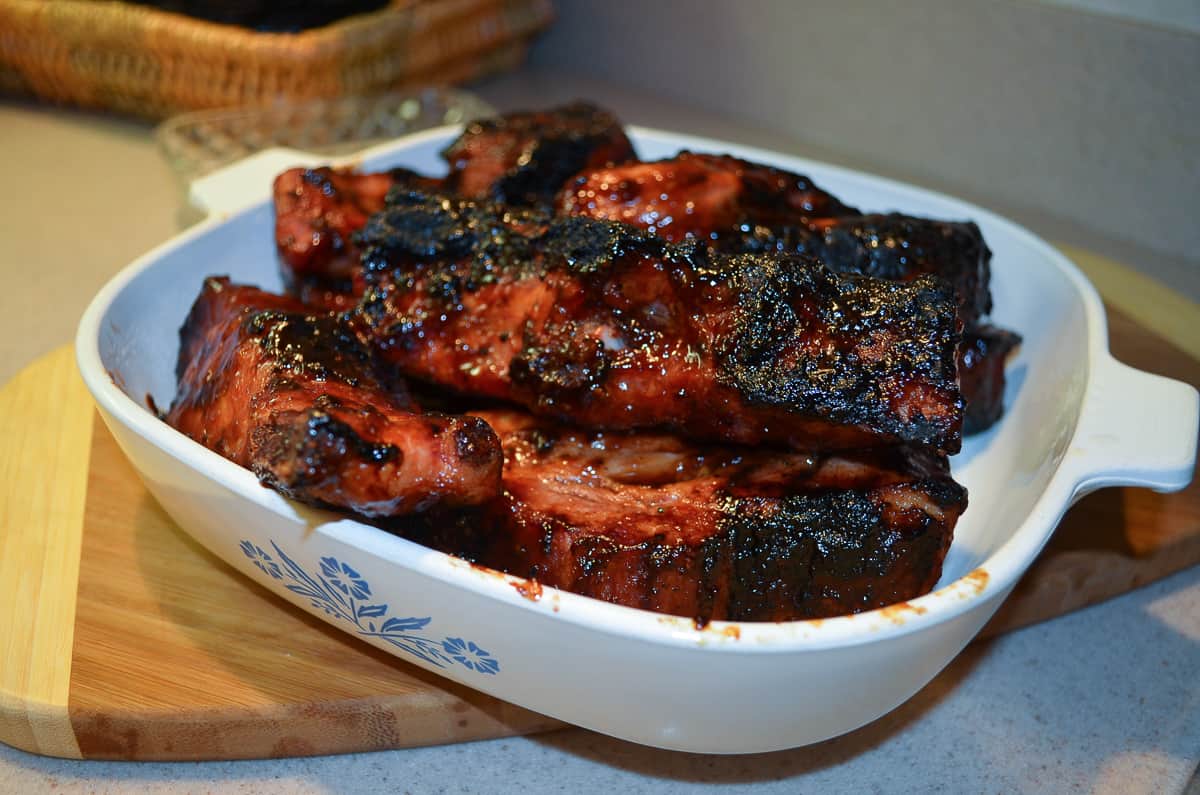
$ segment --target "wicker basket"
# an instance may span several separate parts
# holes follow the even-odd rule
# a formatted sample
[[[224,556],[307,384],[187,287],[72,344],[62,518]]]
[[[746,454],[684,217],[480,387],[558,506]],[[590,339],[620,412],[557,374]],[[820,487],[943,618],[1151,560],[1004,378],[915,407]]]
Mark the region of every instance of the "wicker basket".
[[[158,119],[180,111],[381,92],[421,84],[449,84],[517,66],[523,59],[529,39],[552,19],[550,0],[393,0],[388,7],[300,33],[262,33],[125,3],[99,0],[0,0],[0,92],[34,95],[60,102],[115,110]]]

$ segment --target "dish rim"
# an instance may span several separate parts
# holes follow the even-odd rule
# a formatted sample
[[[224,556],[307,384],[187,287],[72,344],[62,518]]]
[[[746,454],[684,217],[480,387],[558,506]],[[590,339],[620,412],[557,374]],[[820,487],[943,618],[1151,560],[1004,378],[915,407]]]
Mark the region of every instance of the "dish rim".
[[[920,597],[878,609],[830,618],[780,622],[713,621],[701,628],[693,620],[610,603],[546,586],[542,599],[534,602],[520,595],[513,586],[529,580],[476,566],[349,518],[293,503],[263,486],[251,472],[231,462],[172,428],[118,387],[100,359],[101,324],[115,301],[138,276],[192,241],[261,208],[270,201],[269,194],[230,213],[211,207],[209,217],[135,259],[106,283],[89,304],[80,321],[75,344],[79,371],[100,408],[153,446],[202,476],[272,512],[294,519],[305,513],[330,517],[313,531],[354,547],[388,565],[404,568],[527,610],[551,615],[556,619],[606,633],[653,643],[735,653],[793,653],[874,643],[925,630],[961,616],[984,602],[1007,593],[1035,558],[1088,478],[1103,474],[1103,467],[1063,454],[1033,505],[1007,538],[972,571]],[[1080,440],[1099,365],[1109,358],[1106,319],[1098,293],[1074,263],[1031,231],[982,207],[939,192],[849,168],[742,145],[629,124],[630,138],[668,138],[682,149],[716,151],[715,147],[735,148],[742,157],[789,168],[811,164],[826,173],[867,181],[933,200],[949,202],[1028,245],[1060,270],[1081,300],[1086,336],[1086,374],[1067,450]],[[448,125],[408,135],[334,162],[352,166],[391,156],[461,130],[461,125]],[[210,176],[236,171],[237,163]]]

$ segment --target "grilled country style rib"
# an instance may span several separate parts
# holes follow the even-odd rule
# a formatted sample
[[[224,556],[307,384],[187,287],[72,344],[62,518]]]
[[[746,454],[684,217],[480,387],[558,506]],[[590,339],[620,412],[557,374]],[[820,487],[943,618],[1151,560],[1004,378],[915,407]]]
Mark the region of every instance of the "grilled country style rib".
[[[723,155],[684,152],[671,159],[585,171],[567,184],[556,203],[560,213],[627,222],[674,243],[692,237],[727,253],[754,253],[768,251],[811,254],[838,272],[858,274],[899,281],[910,281],[930,272],[952,284],[960,300],[959,316],[968,327],[990,312],[989,273],[990,254],[976,224],[939,221],[898,215],[863,215],[813,184],[808,177]]]
[[[206,447],[253,471],[266,484],[299,501],[348,509],[367,516],[395,516],[434,507],[477,504],[499,493],[502,455],[494,432],[479,418],[420,413],[401,380],[388,376],[341,315],[314,313],[293,299],[230,283],[226,278],[208,278],[180,332],[181,346],[177,369],[178,391],[165,420]]]
[[[694,618],[700,625],[710,620],[782,621],[833,616],[876,608],[927,593],[938,580],[956,521],[966,506],[966,491],[951,479],[946,458],[922,448],[895,447],[877,451],[820,455],[698,446],[664,435],[587,432],[536,420],[518,411],[479,412],[499,434],[505,451],[504,496],[463,517],[410,521],[399,530],[415,540],[487,566],[609,602]]]
[[[746,250],[745,241],[761,231],[807,223],[813,220],[860,214],[817,186],[805,176],[725,155],[684,151],[672,158],[653,162],[640,162],[584,171],[565,183],[555,203],[560,213],[620,221],[652,231],[665,240],[678,243],[687,238],[697,238],[720,249],[739,252]]]
[[[273,189],[275,212],[275,238],[285,284],[289,292],[308,305],[318,309],[343,310],[352,307],[356,300],[352,281],[358,270],[360,253],[352,238],[353,233],[361,229],[370,215],[382,209],[387,191],[397,184],[426,189],[437,189],[440,180],[419,175],[402,168],[380,173],[358,173],[350,169],[318,168],[290,168],[275,179]]]
[[[549,204],[568,179],[580,171],[634,160],[637,156],[619,121],[609,113],[589,103],[577,102],[546,111],[512,113],[473,122],[441,153],[450,165],[445,190],[469,198],[486,199],[526,206]]]
[[[964,414],[964,434],[972,434],[986,430],[999,420],[1003,412],[1003,395],[1005,387],[1005,363],[1008,356],[1020,343],[1020,335],[986,323],[966,331],[959,349],[958,370],[960,383],[964,396],[968,396]]]
[[[537,113],[514,113],[474,122],[442,153],[451,166],[447,178],[427,177],[402,168],[376,173],[359,173],[350,168],[291,168],[276,178],[273,190],[276,215],[276,243],[287,290],[307,304],[320,309],[346,310],[358,300],[353,279],[358,269],[359,251],[352,238],[369,216],[383,208],[385,195],[394,186],[432,191],[442,189],[477,199],[489,197],[521,205],[548,204],[570,176],[584,169],[624,162],[636,158],[633,149],[618,121],[610,114],[584,102]]]
[[[984,344],[1000,330],[976,331],[992,308],[989,286],[991,253],[975,223],[939,221],[894,214],[863,215],[816,187],[807,177],[726,156],[684,152],[671,159],[581,172],[565,187],[556,204],[561,213],[628,222],[675,242],[693,237],[726,252],[744,253],[770,251],[811,254],[840,274],[858,274],[898,281],[910,281],[930,273],[951,284],[957,296],[959,316],[973,345],[959,352],[966,369],[962,389],[967,405],[966,434],[981,431],[999,419],[1003,410],[1004,360],[1019,341],[1018,335],[1003,331],[1004,344]]]
[[[482,202],[393,190],[384,212],[373,217],[360,235],[367,290],[357,311],[383,356],[407,374],[468,394],[513,400],[542,415],[599,428],[665,428],[695,438],[828,449],[917,441],[951,453],[959,448],[962,413],[953,357],[959,341],[953,296],[928,277],[906,285],[864,278],[839,278],[810,258],[773,255],[722,256],[694,244],[675,246],[626,225],[577,217],[553,218]]]

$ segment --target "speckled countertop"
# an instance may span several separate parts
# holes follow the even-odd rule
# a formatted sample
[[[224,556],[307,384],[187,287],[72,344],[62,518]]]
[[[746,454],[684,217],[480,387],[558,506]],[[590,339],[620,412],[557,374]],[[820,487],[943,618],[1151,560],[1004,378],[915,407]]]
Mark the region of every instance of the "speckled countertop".
[[[532,737],[337,757],[225,763],[98,763],[48,759],[0,746],[0,793],[65,792],[315,792],[674,792],[718,786],[738,792],[1178,792],[1187,790],[1200,760],[1200,568],[1194,568],[1110,602],[972,646],[906,705],[854,733],[805,749],[741,757],[709,757],[647,749],[582,730],[566,730]],[[0,381],[6,381],[29,361],[71,339],[78,315],[97,288],[125,263],[178,230],[181,194],[144,125],[34,106],[0,102],[0,157],[10,181],[0,222],[7,246],[0,261],[7,290],[0,319]],[[490,82],[478,90],[500,108],[552,102],[582,94],[611,105],[628,121],[689,130],[818,157],[828,156],[774,135],[606,84],[555,81],[553,91],[534,76],[518,75]],[[1034,228],[1051,238],[1055,229]]]

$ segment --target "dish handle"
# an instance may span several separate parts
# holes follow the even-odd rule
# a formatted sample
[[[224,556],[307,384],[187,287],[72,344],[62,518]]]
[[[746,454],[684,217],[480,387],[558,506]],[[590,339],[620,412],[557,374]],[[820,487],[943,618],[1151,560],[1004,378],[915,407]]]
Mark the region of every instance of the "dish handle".
[[[278,147],[263,150],[194,180],[188,190],[188,200],[196,209],[209,216],[216,214],[231,214],[269,197],[275,177],[285,170],[295,167],[320,165],[328,160],[307,152]]]
[[[1099,489],[1112,486],[1146,487],[1162,492],[1178,491],[1189,484],[1195,467],[1200,419],[1200,394],[1188,384],[1132,368],[1106,354],[1097,358],[1097,367],[1092,376],[1070,455],[1080,462],[1073,500]]]

